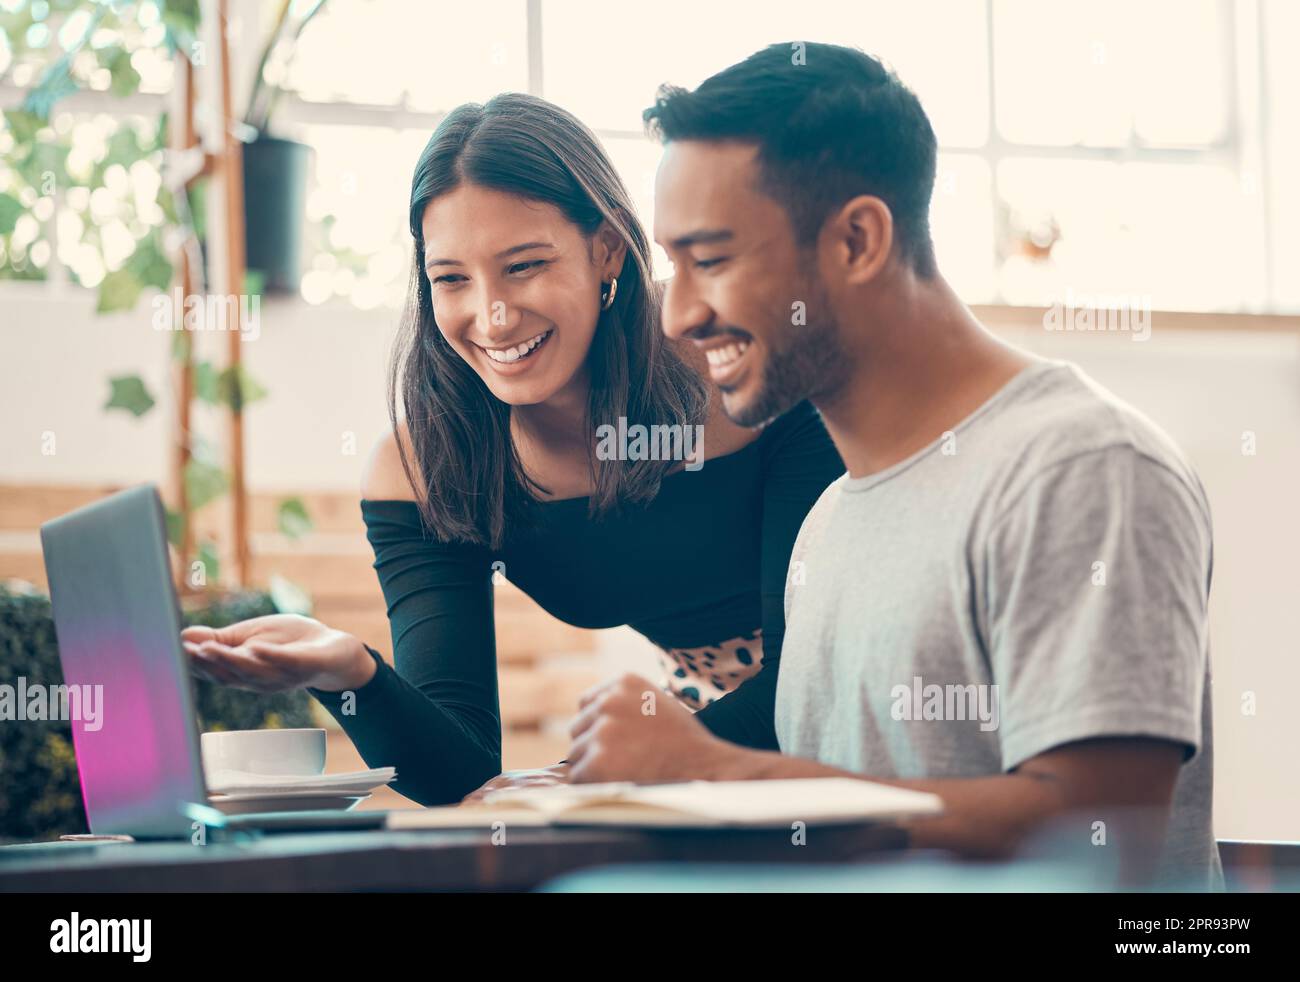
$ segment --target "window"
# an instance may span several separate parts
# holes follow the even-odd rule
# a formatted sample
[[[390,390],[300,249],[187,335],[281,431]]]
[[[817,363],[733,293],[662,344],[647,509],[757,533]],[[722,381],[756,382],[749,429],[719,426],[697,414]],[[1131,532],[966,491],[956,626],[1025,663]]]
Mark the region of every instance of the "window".
[[[313,304],[341,297],[364,307],[400,302],[411,262],[405,211],[411,168],[437,122],[452,106],[507,90],[531,91],[574,112],[595,130],[621,171],[644,222],[652,220],[653,178],[660,150],[641,131],[640,114],[662,82],[693,86],[709,74],[772,41],[819,40],[856,45],[887,60],[921,97],[941,143],[931,220],[942,269],[968,303],[1042,304],[1065,293],[1143,295],[1158,310],[1300,311],[1300,189],[1282,176],[1300,172],[1300,70],[1286,44],[1300,33],[1300,5],[1280,0],[1089,0],[911,0],[907,3],[764,0],[730,3],[670,0],[618,9],[597,0],[488,0],[458,7],[396,0],[335,0],[307,26],[287,76],[294,95],[281,106],[280,128],[315,147],[314,179],[307,203],[311,247],[301,292]],[[34,264],[50,206],[40,206],[13,236]],[[140,64],[146,92],[166,89],[168,66]],[[66,218],[58,218],[56,258],[77,271],[60,240]]]
[[[1250,311],[1300,309],[1300,286],[1282,272],[1300,268],[1300,229],[1279,216],[1300,214],[1298,194],[1278,178],[1300,168],[1300,114],[1284,111],[1282,93],[1300,91],[1300,76],[1281,39],[1297,36],[1297,6],[1278,0],[1158,0],[1142,4],[1048,0],[916,0],[908,3],[756,0],[739,5],[670,0],[616,12],[597,0],[486,3],[452,32],[432,6],[425,22],[412,23],[410,61],[458,67],[465,77],[370,70],[367,85],[382,77],[403,109],[439,113],[464,100],[524,86],[572,111],[596,131],[623,175],[644,222],[651,221],[658,148],[641,134],[640,114],[662,82],[692,86],[714,71],[775,40],[820,40],[852,44],[886,59],[921,97],[941,144],[931,224],[944,273],[968,302],[1048,303],[1065,292],[1143,295],[1158,309]],[[320,73],[356,100],[333,57]],[[379,157],[342,140],[351,148],[359,175]],[[431,125],[414,131],[408,171]],[[351,20],[339,37],[364,35],[364,20]],[[338,210],[348,206],[342,188],[326,196]],[[308,30],[331,31],[329,13]],[[350,201],[359,210],[373,202],[362,195]]]

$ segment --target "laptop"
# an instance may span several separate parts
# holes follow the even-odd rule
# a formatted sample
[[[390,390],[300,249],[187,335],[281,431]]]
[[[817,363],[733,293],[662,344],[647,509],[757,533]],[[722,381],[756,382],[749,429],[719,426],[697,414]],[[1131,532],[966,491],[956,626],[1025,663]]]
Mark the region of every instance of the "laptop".
[[[139,839],[191,838],[200,822],[208,829],[253,830],[332,830],[382,827],[387,811],[318,811],[250,813],[229,817],[208,804],[188,656],[180,644],[181,618],[170,565],[163,507],[155,485],[141,484],[42,524],[41,538],[65,685],[101,687],[100,696],[96,718],[72,719],[71,726],[86,815],[93,835],[124,835]]]

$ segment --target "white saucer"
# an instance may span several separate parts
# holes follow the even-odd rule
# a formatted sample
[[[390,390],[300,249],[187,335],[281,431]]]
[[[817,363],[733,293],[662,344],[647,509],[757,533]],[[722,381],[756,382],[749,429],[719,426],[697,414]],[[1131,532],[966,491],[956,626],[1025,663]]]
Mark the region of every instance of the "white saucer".
[[[214,786],[209,783],[208,790],[209,794],[229,795],[290,795],[301,794],[324,795],[352,795],[369,793],[389,782],[369,780],[365,781],[335,782],[324,781],[312,783],[305,782],[289,784],[255,784],[233,783]]]
[[[357,794],[336,794],[313,792],[286,792],[278,794],[229,794],[209,795],[208,802],[210,806],[228,815],[234,815],[278,811],[349,810],[370,797],[369,793]]]
[[[395,777],[395,768],[388,767],[338,774],[291,775],[265,775],[225,770],[206,775],[209,793],[228,795],[241,794],[279,794],[293,792],[336,795],[363,794],[390,783]]]

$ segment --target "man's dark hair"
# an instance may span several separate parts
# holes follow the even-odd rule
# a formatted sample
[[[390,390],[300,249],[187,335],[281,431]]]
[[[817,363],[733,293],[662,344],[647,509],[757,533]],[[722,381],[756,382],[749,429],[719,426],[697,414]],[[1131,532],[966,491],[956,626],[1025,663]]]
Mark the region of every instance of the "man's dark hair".
[[[830,211],[858,194],[870,194],[883,200],[892,212],[898,249],[919,275],[928,279],[937,270],[929,228],[929,204],[936,171],[936,137],[918,98],[881,62],[857,49],[829,44],[796,42],[773,44],[703,81],[694,91],[667,85],[660,87],[655,104],[642,114],[649,132],[661,140],[739,141],[758,145],[761,190],[786,207],[800,246],[812,245]]]

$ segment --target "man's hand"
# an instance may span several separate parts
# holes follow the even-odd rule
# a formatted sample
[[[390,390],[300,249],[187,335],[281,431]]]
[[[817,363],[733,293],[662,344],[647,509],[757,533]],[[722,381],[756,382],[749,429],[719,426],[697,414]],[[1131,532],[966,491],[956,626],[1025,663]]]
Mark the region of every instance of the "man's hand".
[[[692,714],[670,694],[643,677],[629,673],[589,690],[580,700],[580,712],[569,729],[573,742],[567,757],[572,782],[628,781],[658,783],[700,779],[720,779],[721,770],[736,748],[712,735]]]

